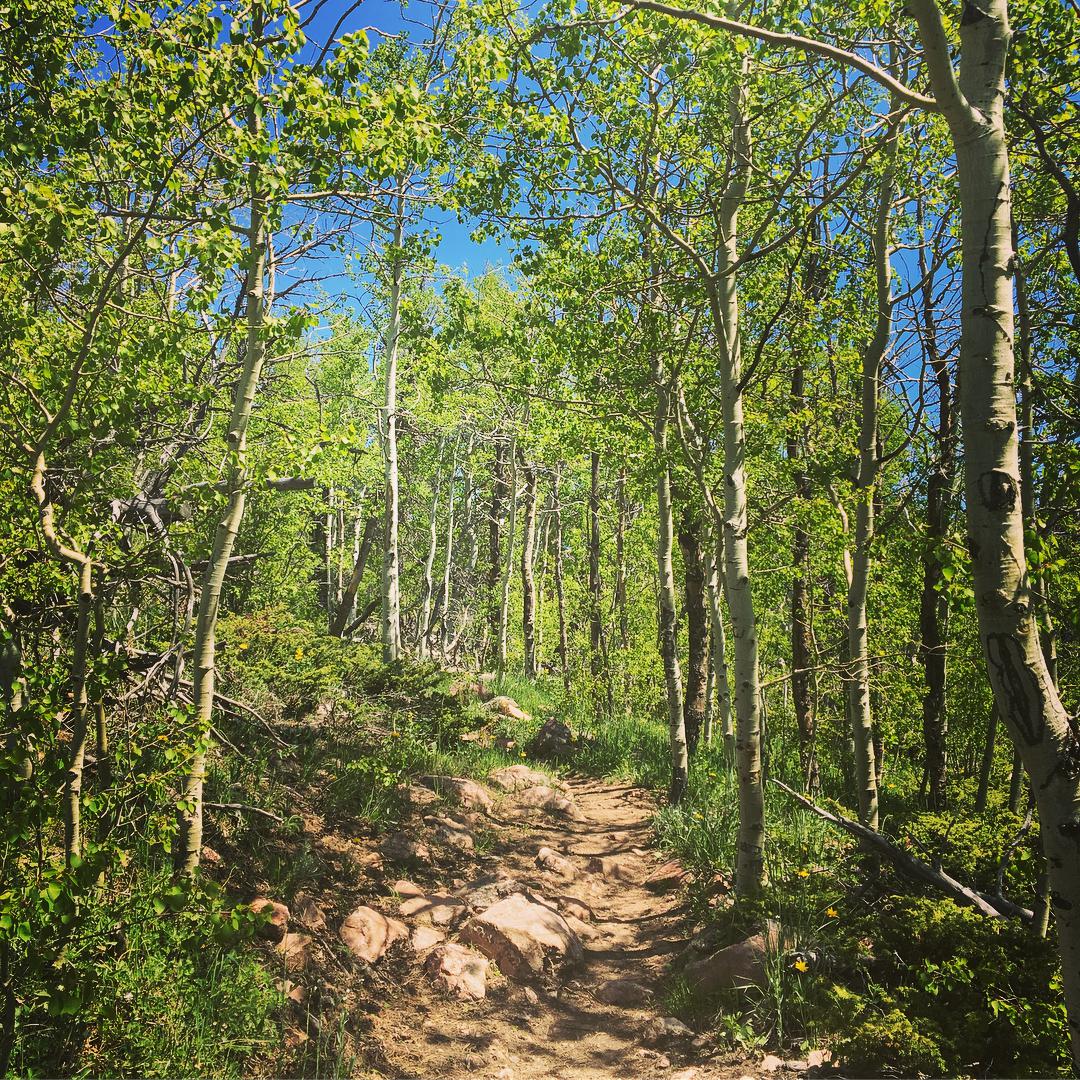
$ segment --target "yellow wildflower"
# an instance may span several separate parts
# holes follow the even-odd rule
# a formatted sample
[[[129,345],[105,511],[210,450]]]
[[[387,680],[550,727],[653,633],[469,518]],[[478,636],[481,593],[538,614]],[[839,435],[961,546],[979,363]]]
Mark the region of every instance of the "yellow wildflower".
[[[391,738],[396,738],[400,737],[400,732],[395,730],[390,733]]]
[[[803,868],[798,871],[798,876],[804,879],[810,877],[810,872],[807,868]]]
[[[797,959],[793,965],[794,969],[802,973],[809,971],[809,965],[804,959]]]
[[[833,907],[829,907],[826,912],[826,916],[829,918],[838,918],[839,912]]]
[[[249,647],[249,642],[240,642],[237,647],[239,651],[246,651]]]
[[[295,660],[301,660],[304,655],[304,651],[302,647],[297,647],[295,654]]]

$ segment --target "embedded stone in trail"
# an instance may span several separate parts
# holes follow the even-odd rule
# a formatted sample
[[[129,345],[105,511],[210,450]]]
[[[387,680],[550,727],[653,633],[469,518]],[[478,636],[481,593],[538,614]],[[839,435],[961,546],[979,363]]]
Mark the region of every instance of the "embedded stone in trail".
[[[275,942],[279,942],[284,938],[290,917],[289,908],[283,903],[264,897],[259,897],[252,901],[250,905],[251,910],[258,914],[267,913],[268,921],[259,925],[257,933],[265,939]]]
[[[425,970],[437,984],[456,996],[466,1000],[483,1000],[486,995],[486,976],[488,964],[486,957],[475,951],[454,943],[437,946],[431,953],[425,964]]]
[[[631,884],[641,884],[644,877],[644,871],[639,859],[617,855],[615,856],[601,856],[590,859],[586,867],[587,871],[601,876],[608,880]]]
[[[410,947],[418,954],[426,952],[445,941],[446,935],[442,932],[431,927],[422,925],[415,928],[410,937]]]
[[[581,820],[584,816],[575,802],[571,799],[547,786],[526,788],[514,798],[514,805],[523,809],[539,809],[549,813],[560,815],[572,820]]]
[[[457,894],[473,912],[484,911],[497,901],[511,895],[522,891],[523,886],[517,879],[500,874],[478,879],[458,890]]]
[[[441,844],[463,852],[472,851],[475,847],[475,840],[469,829],[447,817],[439,816],[428,816],[423,819],[425,823],[433,828],[434,839]]]
[[[496,787],[505,792],[512,793],[532,787],[548,787],[557,786],[557,782],[552,780],[546,775],[523,764],[516,764],[496,769],[490,774],[489,779]]]
[[[536,860],[536,865],[542,869],[570,880],[576,879],[577,869],[571,860],[549,847],[540,847]]]
[[[621,979],[617,978],[605,983],[596,993],[597,999],[606,1004],[624,1007],[634,1007],[646,1004],[652,1000],[654,995],[652,990],[642,984],[629,979]]]
[[[323,909],[308,893],[301,892],[296,895],[295,900],[298,921],[309,929],[319,931],[326,928],[326,917]]]
[[[283,959],[285,970],[291,973],[298,973],[307,969],[312,959],[313,939],[309,934],[287,932],[275,947]]]
[[[662,893],[673,891],[684,885],[689,876],[688,871],[676,860],[670,860],[655,869],[645,880],[646,887],[655,892]]]
[[[478,809],[485,813],[490,813],[494,806],[491,796],[485,788],[475,781],[464,777],[428,775],[420,777],[420,783],[436,792],[441,796],[453,799],[468,809]]]
[[[376,963],[395,942],[409,936],[408,928],[403,922],[387,917],[367,906],[360,906],[349,915],[340,928],[339,935],[354,956],[369,963]]]
[[[546,961],[572,963],[580,961],[584,954],[580,941],[563,918],[556,912],[517,893],[497,902],[467,923],[460,934],[462,941],[473,945],[495,962],[506,977],[526,980],[543,975]]]

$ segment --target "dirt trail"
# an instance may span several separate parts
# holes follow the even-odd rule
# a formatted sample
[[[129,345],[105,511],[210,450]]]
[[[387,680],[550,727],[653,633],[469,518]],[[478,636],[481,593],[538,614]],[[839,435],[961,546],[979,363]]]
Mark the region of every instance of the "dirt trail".
[[[585,949],[584,961],[529,987],[506,979],[492,966],[485,1000],[465,1003],[442,995],[427,982],[420,966],[372,1021],[369,1037],[378,1044],[384,1064],[380,1074],[399,1080],[535,1080],[600,1080],[604,1078],[667,1077],[671,1080],[707,1080],[756,1074],[752,1064],[721,1055],[688,1034],[668,1038],[654,1033],[665,1014],[661,1000],[630,1007],[602,1003],[595,994],[609,981],[622,978],[657,989],[673,955],[683,948],[690,932],[678,887],[659,890],[644,881],[664,860],[651,849],[650,798],[643,790],[588,779],[569,780],[566,790],[581,810],[579,821],[544,815],[498,827],[492,853],[482,859],[483,869],[514,877],[538,897],[572,896],[592,910],[591,920],[584,926],[575,923]],[[572,860],[578,873],[572,882],[536,867],[536,856],[541,847],[553,848]],[[594,858],[607,860],[605,873],[593,862]]]

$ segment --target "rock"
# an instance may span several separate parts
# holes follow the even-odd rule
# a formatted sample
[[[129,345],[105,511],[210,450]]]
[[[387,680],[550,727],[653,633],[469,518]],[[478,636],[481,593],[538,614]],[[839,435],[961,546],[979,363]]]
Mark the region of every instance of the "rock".
[[[523,886],[517,879],[499,874],[491,877],[480,878],[458,890],[458,894],[471,911],[482,912],[499,900],[522,891]]]
[[[671,892],[683,886],[689,877],[688,871],[677,860],[671,860],[663,864],[647,876],[644,883],[650,890],[660,893]]]
[[[489,777],[490,782],[502,791],[512,793],[532,787],[552,787],[552,782],[546,775],[523,764],[515,764],[494,770]]]
[[[487,708],[496,714],[513,720],[527,722],[532,720],[531,715],[523,710],[513,699],[507,696],[492,697],[487,703]]]
[[[430,861],[431,855],[430,849],[422,842],[416,840],[405,833],[398,831],[388,835],[380,844],[380,851],[387,860],[396,863],[409,864],[426,863]]]
[[[447,817],[439,816],[428,816],[423,819],[425,824],[429,825],[433,830],[433,837],[438,843],[462,852],[473,851],[475,847],[475,840],[469,829]]]
[[[369,963],[376,963],[396,941],[408,937],[409,933],[407,926],[399,920],[388,918],[370,907],[360,906],[349,915],[340,928],[339,935],[354,956]]]
[[[445,941],[446,935],[440,931],[428,926],[418,926],[412,932],[410,939],[410,947],[418,954],[424,953]]]
[[[461,940],[476,947],[498,965],[503,974],[511,978],[526,980],[542,975],[547,960],[573,963],[581,960],[583,955],[582,943],[558,913],[517,893],[497,902],[467,923],[460,934]]]
[[[484,955],[454,943],[439,945],[432,951],[425,963],[425,971],[437,984],[456,996],[466,1000],[483,1000],[486,995],[486,975],[488,962]]]
[[[431,904],[426,896],[416,896],[408,898],[401,903],[398,908],[399,915],[403,918],[409,918],[425,912],[430,911]]]
[[[392,890],[400,896],[404,898],[421,897],[425,895],[425,891],[422,887],[411,881],[404,879],[399,879],[393,883]]]
[[[775,1055],[767,1054],[762,1061],[760,1067],[764,1072],[774,1072],[784,1067],[784,1064],[782,1059]]]
[[[750,985],[765,986],[767,982],[765,967],[769,952],[779,948],[780,940],[779,926],[771,923],[765,933],[756,934],[743,941],[726,947],[702,959],[689,963],[684,970],[684,975],[690,987],[698,993],[706,995],[727,989]]]
[[[531,1006],[537,1006],[539,1003],[539,997],[535,990],[531,987],[526,986],[524,989],[523,994],[525,1001]]]
[[[558,814],[574,820],[580,820],[583,816],[579,808],[573,800],[549,787],[543,786],[528,788],[520,792],[514,799],[514,805],[523,809],[539,809],[552,814]]]
[[[633,980],[616,978],[607,982],[596,993],[597,999],[606,1004],[623,1007],[634,1007],[646,1004],[651,1001],[654,995],[651,989]]]
[[[564,723],[553,717],[545,720],[527,748],[530,755],[534,757],[552,759],[559,761],[568,759],[572,754],[574,747],[573,735],[570,728]]]
[[[273,942],[280,942],[285,936],[290,917],[289,908],[284,904],[265,897],[259,897],[251,902],[250,907],[254,913],[267,913],[267,921],[259,925],[257,931],[260,937]]]
[[[788,1060],[784,1062],[784,1068],[789,1071],[796,1072],[804,1072],[809,1068],[807,1060],[798,1059],[800,1060]]]
[[[573,897],[556,897],[555,901],[558,909],[564,916],[571,917],[586,923],[592,922],[593,911],[587,904]]]
[[[694,1034],[692,1030],[672,1015],[655,1019],[645,1027],[646,1040],[654,1043],[676,1038],[691,1038]]]
[[[282,939],[275,947],[283,958],[285,970],[291,973],[297,973],[306,970],[311,962],[314,943],[313,938],[307,934],[295,932],[287,932]]]
[[[587,871],[602,876],[607,880],[622,882],[630,884],[640,884],[643,877],[643,871],[638,860],[623,856],[603,856],[590,859],[586,867]]]
[[[403,799],[412,809],[421,810],[439,802],[439,795],[434,791],[423,786],[408,784],[399,784],[395,789]]]
[[[811,1069],[820,1068],[832,1061],[832,1052],[828,1050],[813,1050],[807,1053],[806,1064],[806,1068]]]
[[[701,1070],[696,1067],[689,1067],[672,1074],[671,1080],[696,1080],[701,1074]]]
[[[462,777],[428,775],[420,778],[420,783],[444,797],[451,798],[467,808],[480,810],[485,813],[490,813],[494,806],[491,796],[485,788],[474,780]]]
[[[310,930],[319,931],[324,930],[327,924],[324,910],[313,898],[306,893],[302,892],[296,895],[294,902],[296,908],[298,921]]]
[[[549,872],[571,880],[577,877],[577,870],[572,861],[563,855],[548,847],[541,847],[536,858],[536,865]]]

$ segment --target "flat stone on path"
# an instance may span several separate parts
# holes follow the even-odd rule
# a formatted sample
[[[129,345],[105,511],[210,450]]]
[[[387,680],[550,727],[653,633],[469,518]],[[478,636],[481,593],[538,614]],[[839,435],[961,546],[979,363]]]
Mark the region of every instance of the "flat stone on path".
[[[634,1007],[646,1004],[652,1000],[654,995],[652,990],[638,982],[628,979],[617,978],[605,983],[596,993],[597,999],[606,1004],[624,1007]]]
[[[418,954],[424,953],[445,941],[446,935],[442,932],[429,926],[420,925],[414,928],[410,937],[410,947]]]
[[[763,986],[767,985],[766,964],[769,953],[779,948],[779,928],[771,923],[765,933],[758,933],[741,942],[726,947],[702,959],[686,965],[683,973],[689,986],[698,993],[706,995],[723,990],[752,985]]]
[[[527,810],[538,809],[550,814],[563,816],[572,820],[580,820],[582,816],[580,809],[573,800],[548,786],[526,788],[515,797],[514,804],[518,808]]]
[[[371,964],[376,963],[395,942],[409,936],[408,927],[400,920],[389,918],[368,906],[360,906],[349,915],[340,928],[339,935],[354,956]]]
[[[506,977],[525,981],[543,974],[546,961],[575,963],[583,959],[582,943],[558,913],[519,894],[514,894],[496,903],[469,921],[461,931],[460,940],[474,946],[495,962]]]
[[[497,769],[490,774],[489,779],[493,785],[502,791],[510,793],[533,787],[549,787],[554,786],[552,780],[543,773],[532,769],[524,764],[516,764]]]
[[[453,799],[468,809],[476,809],[489,814],[494,806],[493,799],[486,789],[476,781],[463,777],[428,775],[420,778],[420,782],[440,795]]]
[[[562,877],[572,880],[577,877],[577,870],[573,862],[565,856],[547,846],[540,848],[536,858],[537,867]]]

